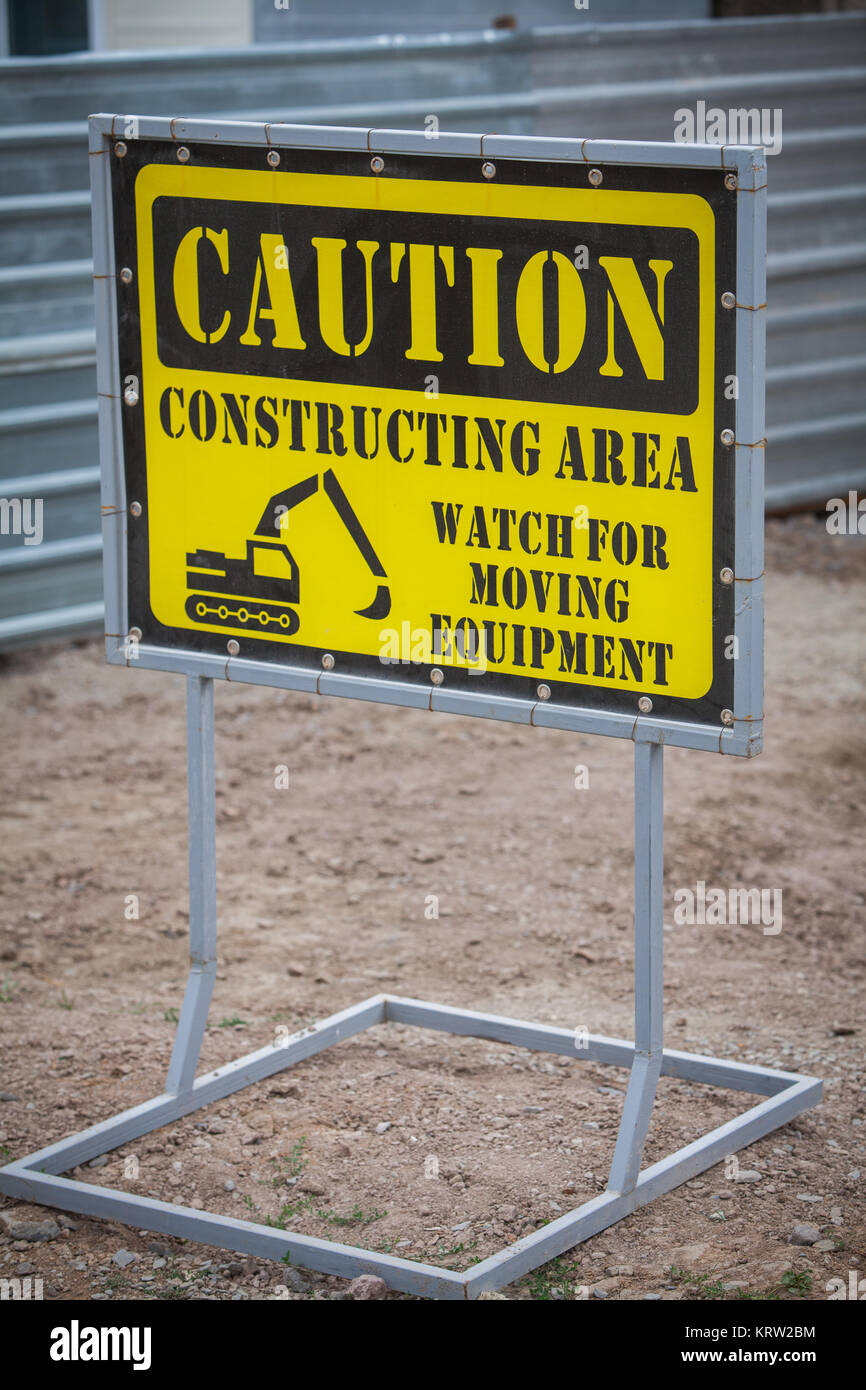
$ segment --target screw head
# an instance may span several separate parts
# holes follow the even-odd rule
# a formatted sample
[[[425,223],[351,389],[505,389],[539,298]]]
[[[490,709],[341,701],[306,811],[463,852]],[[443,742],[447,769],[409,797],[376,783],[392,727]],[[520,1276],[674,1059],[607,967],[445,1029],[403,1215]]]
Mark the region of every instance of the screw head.
[[[733,430],[729,428],[724,428],[720,434],[720,441],[725,447],[729,447],[733,445],[735,441],[735,435]]]
[[[724,308],[730,310],[735,308],[736,302],[736,297],[734,293],[730,291],[724,291],[721,296],[721,303]]]
[[[444,678],[443,672],[438,668],[433,668],[430,673],[430,679],[432,684],[439,686],[443,684]]]
[[[729,567],[723,567],[720,572],[720,579],[723,584],[729,585],[733,583],[734,579],[734,571]]]
[[[496,168],[494,163],[487,161],[482,164],[482,169],[481,171],[484,178],[491,179],[495,177],[496,173]]]
[[[128,267],[123,267],[120,272],[119,279],[120,277],[121,282],[128,285],[133,281],[133,271]]]
[[[322,655],[321,664],[324,670],[329,671],[334,669],[335,663],[335,659],[333,655],[329,653]]]
[[[371,171],[377,174],[380,173],[384,170],[384,159],[380,156],[376,155],[371,159],[370,163]]]
[[[638,703],[638,708],[641,713],[648,713],[652,711],[653,705],[652,699],[649,697],[644,695],[639,698]]]
[[[274,150],[270,150],[267,155],[267,162],[270,167],[275,168],[280,164],[280,154]]]
[[[721,712],[721,722],[725,725],[731,726],[734,722],[734,713],[729,709],[723,709]]]
[[[126,143],[122,141],[117,141],[114,146],[114,152],[117,158],[123,158],[127,153],[127,147]]]
[[[735,191],[738,187],[738,183],[737,176],[732,173],[728,173],[725,177],[725,185],[728,190]]]
[[[230,639],[227,643],[227,651],[230,656],[236,656],[239,652],[240,648],[237,639]]]
[[[142,513],[142,507],[141,503],[137,501],[130,502],[129,511],[132,516],[136,518],[140,517]]]
[[[130,385],[125,388],[123,397],[126,404],[131,407],[136,405],[139,400],[139,394],[135,387]]]
[[[139,627],[135,626],[129,629],[128,636],[130,640],[137,642],[141,641],[142,637],[142,631]]]
[[[600,186],[603,181],[603,172],[595,167],[589,171],[588,178],[590,184],[594,187]]]
[[[177,158],[182,163],[187,163],[190,157],[190,152],[188,148],[184,146],[179,146],[177,150]]]
[[[549,700],[551,696],[551,691],[549,686],[542,683],[537,688],[537,693],[539,700],[544,701]]]

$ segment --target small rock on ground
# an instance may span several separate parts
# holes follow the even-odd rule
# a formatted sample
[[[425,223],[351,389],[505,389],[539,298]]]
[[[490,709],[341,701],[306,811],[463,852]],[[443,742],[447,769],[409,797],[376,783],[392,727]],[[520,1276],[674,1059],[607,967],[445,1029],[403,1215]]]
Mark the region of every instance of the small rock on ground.
[[[282,1277],[286,1286],[296,1293],[301,1294],[307,1294],[310,1290],[310,1285],[297,1270],[291,1267],[287,1267]]]
[[[380,1300],[385,1298],[387,1291],[387,1287],[384,1281],[379,1277],[370,1275],[363,1275],[353,1279],[348,1287],[354,1301],[361,1301]]]
[[[0,1213],[0,1221],[7,1235],[14,1240],[34,1243],[53,1239],[59,1235],[60,1228],[54,1219],[34,1220],[23,1217],[14,1210]]]
[[[821,1238],[821,1233],[813,1227],[803,1223],[797,1223],[794,1227],[789,1238],[789,1244],[809,1246],[816,1244]]]

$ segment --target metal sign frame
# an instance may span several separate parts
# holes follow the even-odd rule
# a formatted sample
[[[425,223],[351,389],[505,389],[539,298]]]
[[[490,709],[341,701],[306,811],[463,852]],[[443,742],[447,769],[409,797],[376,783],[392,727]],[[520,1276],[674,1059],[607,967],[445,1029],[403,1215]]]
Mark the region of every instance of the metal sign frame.
[[[610,162],[721,168],[738,188],[737,365],[741,389],[736,409],[736,634],[749,660],[736,662],[734,724],[716,731],[654,718],[593,713],[472,694],[373,681],[190,653],[141,648],[133,658],[140,666],[178,671],[187,677],[190,909],[190,969],[165,1087],[161,1095],[0,1169],[0,1191],[16,1197],[339,1275],[377,1274],[395,1289],[434,1298],[462,1301],[502,1287],[792,1119],[821,1100],[822,1082],[813,1077],[670,1050],[663,1046],[663,744],[667,742],[745,756],[760,752],[762,708],[763,431],[765,180],[764,152],[757,149],[440,134],[438,138],[441,151],[480,160],[496,157],[571,159],[599,168]],[[635,1039],[630,1041],[590,1035],[388,995],[378,995],[204,1076],[195,1077],[216,971],[216,834],[214,776],[214,679],[231,679],[610,735],[633,740],[635,759]],[[384,1022],[399,1022],[630,1069],[630,1075],[606,1191],[463,1273],[64,1178],[70,1169],[300,1061],[343,1039]],[[95,251],[108,661],[131,665],[125,607],[127,501],[124,492],[113,247],[109,221],[109,161],[114,140],[130,138],[129,117],[95,116],[90,119]],[[745,1113],[643,1170],[640,1163],[660,1075],[756,1094],[764,1098]],[[136,138],[221,142],[430,153],[424,133],[229,124],[136,118]]]
[[[424,133],[114,116],[91,117],[91,157],[97,321],[97,349],[107,661],[210,677],[568,730],[662,743],[748,757],[761,751],[763,711],[763,570],[764,352],[766,285],[766,160],[761,149],[438,133],[432,141]],[[635,696],[633,712],[514,696],[443,685],[366,675],[194,649],[194,643],[171,650],[136,638],[135,617],[128,612],[129,515],[124,462],[124,410],[120,372],[111,160],[99,158],[119,141],[136,142],[260,147],[264,170],[269,150],[352,151],[371,155],[422,155],[431,159],[459,157],[480,170],[483,162],[508,159],[565,162],[602,170],[609,165],[724,171],[738,195],[735,301],[737,397],[733,403],[734,441],[724,452],[734,472],[734,554],[716,560],[734,572],[724,596],[732,598],[734,650],[730,723],[705,723],[641,712]]]

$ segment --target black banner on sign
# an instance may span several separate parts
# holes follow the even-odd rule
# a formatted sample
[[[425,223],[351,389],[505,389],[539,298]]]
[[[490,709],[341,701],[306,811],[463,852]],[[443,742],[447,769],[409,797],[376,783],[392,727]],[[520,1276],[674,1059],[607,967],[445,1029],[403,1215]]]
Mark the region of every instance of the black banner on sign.
[[[159,360],[170,367],[417,391],[420,368],[435,374],[439,393],[690,415],[698,401],[698,246],[689,229],[518,220],[159,197],[153,208]],[[196,315],[182,323],[175,281],[178,274],[197,278]],[[636,283],[638,316],[626,320],[623,302]]]

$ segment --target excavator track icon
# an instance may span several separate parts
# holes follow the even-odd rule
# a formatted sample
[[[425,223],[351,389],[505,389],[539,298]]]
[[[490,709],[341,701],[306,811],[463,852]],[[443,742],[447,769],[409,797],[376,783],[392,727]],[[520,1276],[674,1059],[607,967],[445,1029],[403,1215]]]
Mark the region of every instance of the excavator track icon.
[[[242,557],[229,557],[223,552],[201,549],[187,554],[187,585],[191,591],[186,603],[186,613],[193,621],[208,625],[217,624],[281,636],[291,636],[299,630],[300,618],[296,608],[300,601],[300,575],[298,566],[283,538],[288,512],[317,492],[321,481],[316,473],[270,498]],[[328,468],[321,477],[322,487],[375,579],[387,581],[386,572],[334,472]],[[390,613],[391,597],[387,582],[379,582],[372,602],[356,611],[359,616],[381,622]]]

